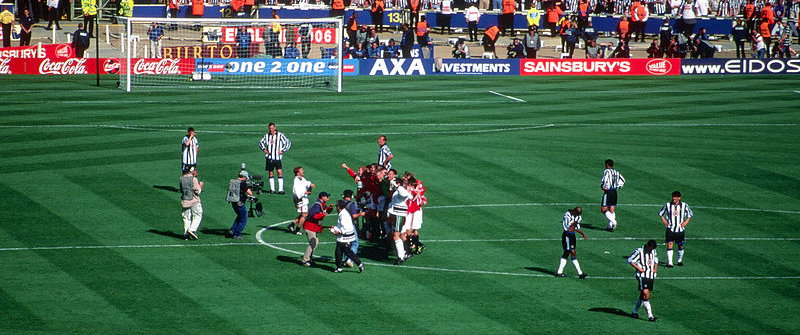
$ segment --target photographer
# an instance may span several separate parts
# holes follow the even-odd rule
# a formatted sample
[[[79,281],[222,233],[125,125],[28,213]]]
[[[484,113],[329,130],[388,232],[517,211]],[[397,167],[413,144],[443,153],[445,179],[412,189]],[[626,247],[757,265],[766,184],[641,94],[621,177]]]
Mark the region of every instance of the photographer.
[[[454,47],[452,54],[455,59],[465,59],[470,57],[469,52],[469,50],[463,38],[459,38]]]
[[[303,256],[301,265],[309,267],[313,265],[312,256],[318,244],[317,234],[322,232],[323,226],[320,224],[327,214],[329,214],[333,211],[333,207],[326,204],[329,199],[330,194],[326,192],[320,192],[317,200],[311,207],[303,227],[307,235],[309,244]]]
[[[523,58],[524,56],[524,48],[519,39],[518,38],[514,38],[511,44],[507,46],[507,58],[511,59],[516,58]]]
[[[198,182],[196,168],[190,167],[184,171],[180,179],[182,214],[184,226],[184,239],[188,240],[189,238],[198,239],[197,230],[202,219],[203,212],[200,199],[198,195],[202,192],[203,182]]]
[[[247,185],[247,179],[249,176],[246,170],[241,170],[237,179],[230,179],[227,201],[231,203],[233,209],[236,214],[236,217],[230,229],[230,236],[234,239],[242,239],[241,233],[247,225],[248,217],[247,209],[245,203],[248,197],[254,195]]]

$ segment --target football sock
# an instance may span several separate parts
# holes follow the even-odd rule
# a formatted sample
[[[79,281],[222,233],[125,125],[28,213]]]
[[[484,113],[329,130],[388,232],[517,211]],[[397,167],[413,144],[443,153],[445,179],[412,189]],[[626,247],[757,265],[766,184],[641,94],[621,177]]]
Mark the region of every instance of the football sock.
[[[616,214],[609,211],[611,220],[614,227],[618,226],[617,225]]]
[[[572,262],[576,269],[579,275],[584,273],[583,272],[581,269],[577,258],[572,258]]]
[[[284,190],[284,179],[281,177],[279,177],[278,180],[278,190],[279,192],[283,192]]]
[[[684,255],[684,249],[679,249],[678,252],[678,258],[677,262],[681,263]]]
[[[646,311],[649,318],[654,316],[653,315],[651,305],[650,306],[649,300],[644,300],[643,302],[642,300],[642,305],[643,305]]]
[[[402,239],[399,239],[394,241],[396,250],[397,250],[397,255],[398,259],[404,259],[405,257],[405,252]]]
[[[275,182],[274,177],[270,177],[269,180],[270,190],[273,191],[275,190]]]
[[[559,268],[558,266],[557,274],[562,274],[565,266],[567,263],[567,259],[565,258],[561,258],[560,261]]]
[[[642,301],[640,297],[639,299],[637,299],[636,303],[632,312],[634,314],[638,314],[639,308],[641,307],[642,303]]]
[[[673,263],[673,252],[675,252],[671,249],[668,249],[667,251],[667,255],[668,265],[672,265]]]

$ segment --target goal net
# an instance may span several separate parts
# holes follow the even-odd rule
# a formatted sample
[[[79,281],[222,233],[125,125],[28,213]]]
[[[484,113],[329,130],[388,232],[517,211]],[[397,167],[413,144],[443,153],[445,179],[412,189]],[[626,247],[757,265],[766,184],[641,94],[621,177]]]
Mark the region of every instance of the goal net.
[[[223,19],[159,18],[123,18],[122,31],[115,35],[124,54],[119,64],[120,87],[126,91],[168,88],[228,88],[259,89],[302,88],[334,90],[341,93],[342,63],[341,45],[342,20],[334,18],[308,19]]]

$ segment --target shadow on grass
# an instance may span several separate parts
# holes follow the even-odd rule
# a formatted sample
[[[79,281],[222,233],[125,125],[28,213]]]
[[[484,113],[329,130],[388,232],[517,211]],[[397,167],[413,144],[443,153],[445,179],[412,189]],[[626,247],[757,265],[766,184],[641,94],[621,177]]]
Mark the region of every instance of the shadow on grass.
[[[205,228],[200,230],[201,233],[204,234],[222,236],[228,237],[231,230],[227,229],[211,229]],[[245,235],[244,233],[241,235]]]
[[[313,264],[310,268],[316,268],[331,271],[335,270],[335,264],[332,266],[328,265],[335,260],[325,256],[322,257],[315,257]],[[275,258],[279,261],[292,264],[298,266],[302,266],[300,257],[293,257],[282,255],[280,255]]]
[[[617,308],[601,307],[595,307],[593,308],[589,308],[588,310],[592,312],[598,312],[616,315],[619,316],[627,317],[631,317],[630,314],[622,310]]]
[[[171,186],[157,185],[153,185],[153,188],[159,189],[171,192],[180,193],[180,191],[178,188]]]
[[[526,267],[525,269],[532,271],[535,271],[555,276],[555,272],[550,269],[548,269],[540,267]]]
[[[155,229],[151,229],[147,232],[160,235],[173,238],[180,239],[184,239],[184,235],[183,234],[179,234],[172,231],[162,231]]]
[[[581,224],[581,228],[592,230],[607,230],[606,227],[601,227],[595,226],[591,224]]]

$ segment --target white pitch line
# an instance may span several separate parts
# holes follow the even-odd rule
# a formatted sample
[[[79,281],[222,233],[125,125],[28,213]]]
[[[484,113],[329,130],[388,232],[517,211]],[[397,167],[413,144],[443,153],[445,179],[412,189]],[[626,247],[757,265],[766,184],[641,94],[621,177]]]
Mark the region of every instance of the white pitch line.
[[[424,207],[424,209],[446,209],[469,208],[494,207],[515,207],[538,206],[573,206],[577,205],[586,206],[596,205],[596,203],[512,203],[508,204],[474,204],[452,205],[433,205]],[[696,209],[726,210],[733,211],[767,212],[770,213],[796,214],[800,214],[800,210],[785,210],[769,209],[747,208],[727,207],[703,206],[693,205],[692,207]],[[643,207],[660,207],[664,204],[618,204],[618,206]]]
[[[552,275],[539,273],[526,273],[504,272],[481,270],[457,269],[448,268],[430,267],[415,266],[406,264],[400,265],[393,265],[385,263],[366,262],[365,260],[364,264],[372,266],[377,266],[390,267],[404,269],[411,269],[431,271],[494,275],[525,277],[553,277]],[[726,276],[714,277],[710,276],[698,277],[666,277],[660,276],[658,280],[771,280],[800,279],[800,276],[769,276],[765,277],[747,276],[738,277],[732,276]],[[278,243],[267,243],[262,237],[263,232],[272,229],[273,227],[291,222],[290,220],[276,223],[260,229],[255,236],[258,242],[266,246],[282,251],[302,256],[302,252],[291,250],[277,246]],[[589,276],[590,279],[623,280],[631,280],[634,276]],[[429,240],[425,243],[432,242],[434,240]]]
[[[507,98],[518,102],[526,103],[526,101],[521,99],[506,95],[497,92],[491,91],[488,92],[490,93]]]

